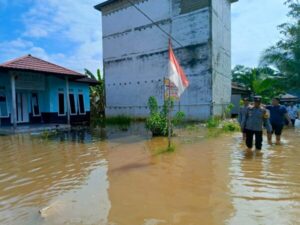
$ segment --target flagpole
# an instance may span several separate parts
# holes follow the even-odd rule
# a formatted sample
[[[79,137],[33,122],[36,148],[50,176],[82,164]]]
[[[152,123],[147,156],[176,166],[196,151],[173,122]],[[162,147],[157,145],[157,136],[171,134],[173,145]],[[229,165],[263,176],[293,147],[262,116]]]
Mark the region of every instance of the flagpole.
[[[168,93],[169,91],[168,96],[169,94],[168,103],[168,149],[172,148],[171,147],[171,82],[169,78],[169,84]]]
[[[168,96],[169,94],[168,99],[168,150],[170,150],[171,146],[171,81],[169,77],[168,81],[169,79]],[[168,46],[169,52],[171,47],[172,29],[172,1],[170,1],[169,9],[170,17],[170,28],[169,37]]]

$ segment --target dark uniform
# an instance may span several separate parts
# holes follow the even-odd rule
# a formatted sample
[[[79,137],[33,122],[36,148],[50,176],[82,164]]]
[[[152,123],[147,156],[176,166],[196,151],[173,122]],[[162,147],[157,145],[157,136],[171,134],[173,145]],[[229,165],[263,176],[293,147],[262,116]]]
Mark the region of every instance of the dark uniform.
[[[263,136],[263,127],[266,127],[267,131],[271,133],[272,129],[268,118],[266,109],[263,108],[259,106],[260,107],[252,107],[252,106],[247,109],[245,117],[243,119],[242,123],[242,127],[244,128],[246,135],[246,143],[247,147],[251,149],[253,146],[253,138],[255,135],[255,145],[257,150],[261,150],[262,146]],[[260,99],[259,98],[255,99],[260,101]]]

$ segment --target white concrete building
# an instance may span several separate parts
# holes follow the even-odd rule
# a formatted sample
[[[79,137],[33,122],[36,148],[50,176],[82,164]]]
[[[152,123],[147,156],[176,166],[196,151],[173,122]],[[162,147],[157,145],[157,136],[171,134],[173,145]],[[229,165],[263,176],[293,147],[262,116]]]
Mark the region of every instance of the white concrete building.
[[[212,115],[221,114],[231,99],[231,3],[238,0],[113,0],[109,0],[94,7],[102,12],[103,44],[103,52],[106,83],[107,106],[106,110],[107,116],[126,115],[137,117],[144,117],[148,115],[147,101],[150,96],[155,96],[162,105],[164,97],[164,88],[163,79],[167,76],[168,64],[168,36],[137,9],[141,10],[163,29],[171,34],[180,44],[173,41],[174,51],[186,73],[190,82],[190,86],[182,96],[179,103],[180,109],[186,113],[187,119],[193,119],[197,120],[206,119]],[[131,3],[135,4],[138,9],[134,7]]]

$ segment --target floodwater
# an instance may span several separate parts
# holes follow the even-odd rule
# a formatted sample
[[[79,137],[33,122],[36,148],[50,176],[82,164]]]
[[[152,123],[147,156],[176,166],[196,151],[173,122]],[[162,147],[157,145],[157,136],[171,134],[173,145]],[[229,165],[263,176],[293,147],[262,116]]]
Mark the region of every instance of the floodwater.
[[[47,140],[32,135],[0,136],[0,224],[7,225],[60,225],[64,224],[105,225],[233,225],[300,225],[300,133],[290,129],[285,131],[282,146],[269,146],[265,143],[262,153],[246,152],[239,134],[227,135],[216,138],[204,138],[204,131],[179,131],[179,136],[173,139],[177,146],[175,152],[162,154],[161,150],[167,143],[164,138],[152,138],[137,126],[126,132],[111,130],[80,131],[60,134]]]

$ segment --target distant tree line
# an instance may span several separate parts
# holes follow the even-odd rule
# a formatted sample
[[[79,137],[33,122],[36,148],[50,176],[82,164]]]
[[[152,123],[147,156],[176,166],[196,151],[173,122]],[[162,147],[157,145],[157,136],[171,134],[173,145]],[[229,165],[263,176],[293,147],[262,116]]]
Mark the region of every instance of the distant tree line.
[[[291,18],[289,22],[279,25],[279,29],[282,37],[275,45],[268,48],[264,51],[261,57],[259,67],[257,68],[250,68],[240,65],[236,66],[232,71],[233,81],[243,85],[249,89],[254,94],[261,95],[265,98],[271,98],[277,95],[288,91],[299,90],[300,88],[300,5],[299,0],[287,0],[285,3],[289,9],[288,17]]]

